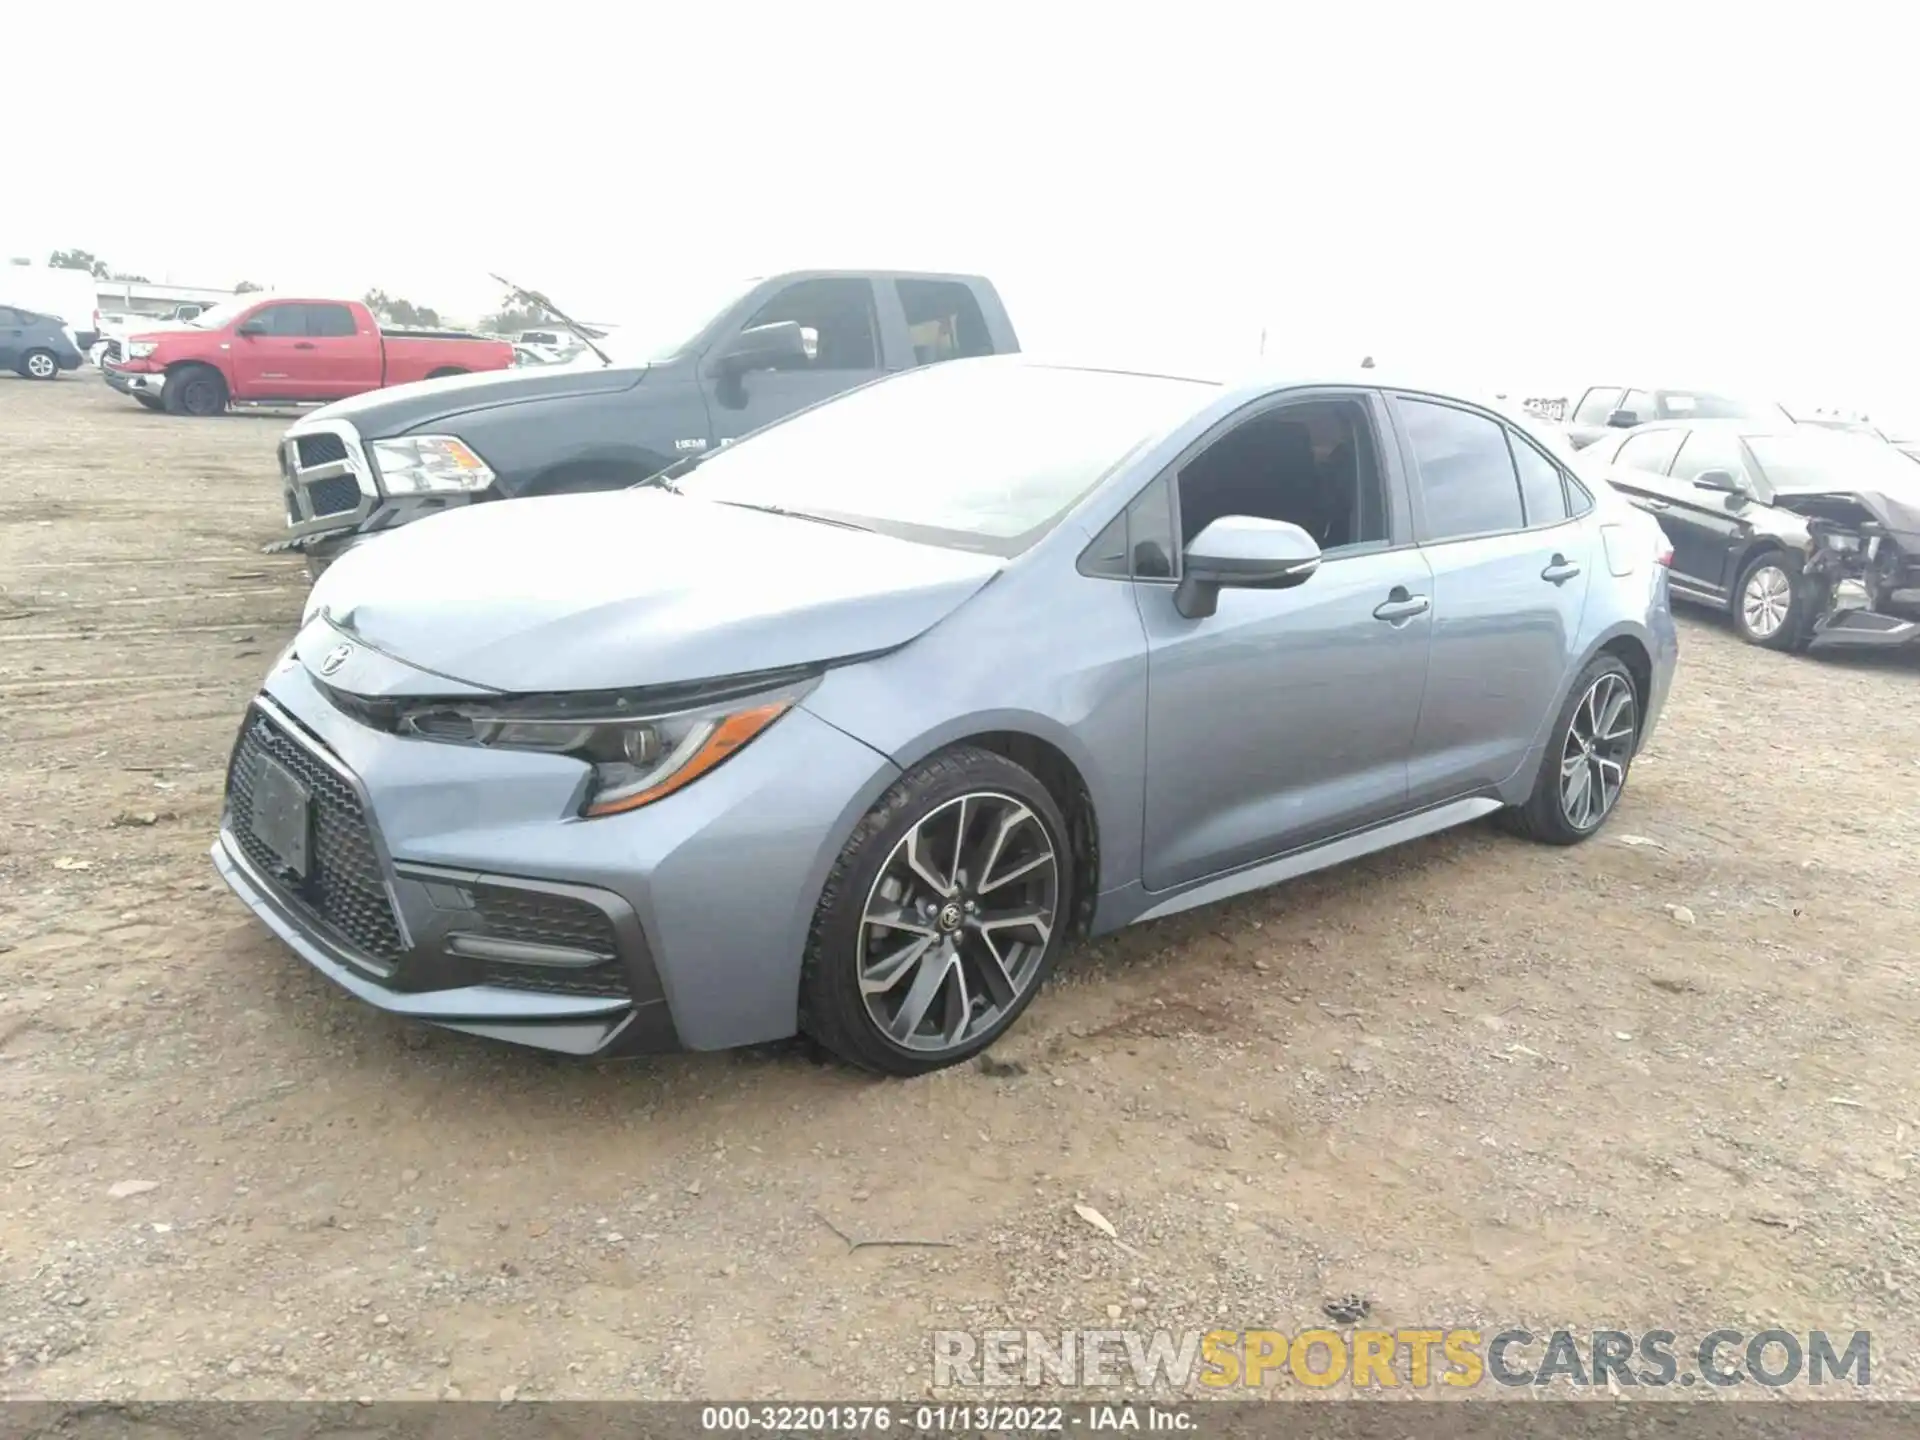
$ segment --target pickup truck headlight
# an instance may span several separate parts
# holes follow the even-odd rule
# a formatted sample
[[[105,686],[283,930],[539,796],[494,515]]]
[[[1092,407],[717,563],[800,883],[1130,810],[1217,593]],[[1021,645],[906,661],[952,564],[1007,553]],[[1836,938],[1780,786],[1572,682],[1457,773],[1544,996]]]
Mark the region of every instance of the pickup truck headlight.
[[[150,341],[130,341],[125,347],[125,354],[132,359],[143,359],[152,355],[158,347],[158,342]]]
[[[489,466],[465,442],[454,436],[425,435],[376,440],[369,446],[383,491],[389,494],[430,493],[472,493],[487,488],[497,478]]]
[[[581,814],[590,817],[632,811],[676,792],[723,763],[786,713],[818,682],[816,676],[807,676],[667,713],[621,715],[619,698],[559,697],[488,704],[443,703],[402,714],[399,731],[425,739],[570,756],[592,765],[593,781]]]

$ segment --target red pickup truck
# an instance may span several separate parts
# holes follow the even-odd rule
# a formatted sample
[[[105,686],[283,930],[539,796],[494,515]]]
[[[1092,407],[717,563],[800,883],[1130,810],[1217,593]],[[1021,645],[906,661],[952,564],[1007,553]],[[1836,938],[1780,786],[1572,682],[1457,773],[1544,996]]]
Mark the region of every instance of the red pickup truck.
[[[122,341],[122,357],[101,367],[109,385],[148,407],[179,415],[219,415],[231,405],[279,406],[323,404],[389,386],[450,375],[507,369],[513,361],[510,343],[459,331],[383,330],[367,307],[358,301],[247,296],[203,312],[186,328],[130,334]]]

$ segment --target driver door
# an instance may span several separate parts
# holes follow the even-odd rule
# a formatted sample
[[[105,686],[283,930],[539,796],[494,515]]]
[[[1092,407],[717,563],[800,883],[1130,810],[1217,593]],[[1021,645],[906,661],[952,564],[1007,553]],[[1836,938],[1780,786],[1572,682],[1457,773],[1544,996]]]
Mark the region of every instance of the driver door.
[[[234,327],[230,343],[234,378],[233,394],[238,399],[308,398],[305,387],[313,380],[315,346],[308,338],[304,306],[296,303],[271,303],[255,310]],[[240,333],[242,326],[264,325],[263,333]]]
[[[1188,620],[1175,606],[1176,579],[1134,582],[1147,637],[1149,678],[1143,876],[1147,890],[1158,891],[1231,870],[1391,818],[1406,807],[1410,758],[1425,687],[1430,633],[1431,571],[1413,540],[1404,486],[1378,395],[1366,390],[1324,390],[1259,403],[1224,422],[1162,478],[1173,507],[1174,555],[1219,511],[1303,523],[1307,487],[1348,474],[1336,436],[1343,421],[1355,446],[1351,491],[1360,501],[1343,533],[1329,532],[1320,567],[1305,583],[1286,590],[1221,589],[1215,614]],[[1302,445],[1295,426],[1318,432]]]
[[[710,374],[705,381],[711,392],[710,410],[715,443],[723,446],[767,424],[885,374],[883,335],[873,281],[858,277],[820,277],[795,281],[781,288],[744,321],[740,329],[792,321],[811,334],[813,354],[784,368],[754,370],[736,374]]]

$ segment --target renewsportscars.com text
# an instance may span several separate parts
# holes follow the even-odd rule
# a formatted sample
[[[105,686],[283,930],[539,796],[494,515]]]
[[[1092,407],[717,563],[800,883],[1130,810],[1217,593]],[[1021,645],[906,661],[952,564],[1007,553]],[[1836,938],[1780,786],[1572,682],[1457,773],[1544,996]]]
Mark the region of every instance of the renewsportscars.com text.
[[[1343,1384],[1354,1389],[1516,1387],[1625,1389],[1868,1386],[1872,1375],[1871,1333],[1714,1330],[1692,1339],[1667,1331],[1433,1328],[1278,1331],[1263,1329],[1176,1332],[1127,1330],[934,1332],[933,1383],[936,1387],[1133,1387],[1143,1390],[1259,1390],[1287,1384],[1322,1390]]]

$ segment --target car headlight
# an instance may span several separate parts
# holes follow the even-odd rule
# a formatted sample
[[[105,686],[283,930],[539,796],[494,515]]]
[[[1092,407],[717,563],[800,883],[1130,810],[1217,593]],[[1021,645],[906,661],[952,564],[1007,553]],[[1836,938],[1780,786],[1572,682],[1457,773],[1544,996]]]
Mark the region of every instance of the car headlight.
[[[125,352],[128,358],[143,359],[152,355],[158,347],[159,342],[149,341],[130,341],[125,347]]]
[[[666,712],[622,714],[627,702],[617,696],[566,696],[491,704],[445,702],[402,713],[399,731],[425,739],[570,756],[592,766],[592,783],[580,813],[590,817],[631,811],[673,794],[720,765],[773,724],[813,688],[818,676],[806,675],[778,684],[762,684]]]
[[[1862,547],[1862,540],[1859,536],[1828,531],[1821,534],[1822,541],[1827,548],[1838,552],[1851,553],[1860,551]]]
[[[492,485],[496,475],[474,450],[456,436],[424,435],[376,440],[369,445],[382,488],[389,494],[426,493],[472,493]]]

